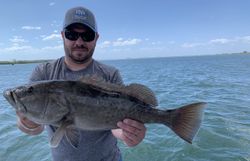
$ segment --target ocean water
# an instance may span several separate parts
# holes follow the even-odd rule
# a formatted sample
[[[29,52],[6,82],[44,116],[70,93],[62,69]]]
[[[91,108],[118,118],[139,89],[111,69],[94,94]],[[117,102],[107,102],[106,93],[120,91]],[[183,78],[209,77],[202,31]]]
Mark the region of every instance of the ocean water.
[[[148,130],[145,138],[142,143],[132,149],[119,142],[124,161],[229,161],[250,161],[250,55],[218,55],[214,56],[186,57],[165,58],[137,59],[107,61],[103,62],[112,65],[119,69],[126,85],[133,82],[144,84],[151,88],[155,93],[158,100],[160,109],[172,109],[190,103],[200,101],[208,102],[205,110],[203,122],[199,131],[194,140],[192,145],[185,142],[177,136],[168,128],[162,125],[156,124],[146,125]],[[37,136],[28,136],[18,130],[16,126],[16,117],[14,111],[2,96],[3,90],[7,88],[12,87],[26,83],[32,70],[37,64],[25,64],[21,65],[0,65],[0,161],[51,161],[51,156],[46,131]]]

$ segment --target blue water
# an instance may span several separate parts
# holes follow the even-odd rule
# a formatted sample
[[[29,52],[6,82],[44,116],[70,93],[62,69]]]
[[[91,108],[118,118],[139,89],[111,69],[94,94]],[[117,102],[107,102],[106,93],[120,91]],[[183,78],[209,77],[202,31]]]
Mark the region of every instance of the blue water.
[[[202,125],[192,145],[185,142],[177,136],[168,128],[162,125],[155,124],[147,125],[148,130],[144,142],[133,148],[126,147],[122,142],[119,142],[123,156],[123,160],[128,161],[222,161],[250,161],[250,55],[218,55],[216,56],[187,57],[165,58],[143,59],[117,60],[115,61],[104,61],[104,63],[112,65],[119,69],[126,84],[135,82],[147,85],[154,91],[159,102],[159,108],[164,109],[175,108],[185,104],[200,101],[204,101],[208,103],[206,108]],[[23,65],[0,65],[0,157],[0,161],[51,161],[51,157],[46,132],[38,136],[28,136],[18,130],[16,126],[16,119],[14,111],[1,95],[4,89],[26,83],[32,70],[37,64],[27,64]]]

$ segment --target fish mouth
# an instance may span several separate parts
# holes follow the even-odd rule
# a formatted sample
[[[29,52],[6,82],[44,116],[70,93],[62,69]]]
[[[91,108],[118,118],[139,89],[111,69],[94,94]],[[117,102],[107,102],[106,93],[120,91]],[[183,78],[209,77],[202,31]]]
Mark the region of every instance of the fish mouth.
[[[20,100],[14,91],[10,90],[8,90],[4,91],[4,94],[3,94],[5,98],[16,110],[24,112],[27,112],[27,108],[26,107]]]
[[[5,90],[3,94],[3,95],[8,102],[14,107],[16,106],[16,104],[15,100],[13,96],[13,92],[10,90]]]
[[[12,92],[12,95],[14,99],[16,104],[17,110],[20,110],[22,112],[27,112],[27,108],[26,107],[22,102],[21,100],[20,102],[20,99],[16,94],[15,92]]]

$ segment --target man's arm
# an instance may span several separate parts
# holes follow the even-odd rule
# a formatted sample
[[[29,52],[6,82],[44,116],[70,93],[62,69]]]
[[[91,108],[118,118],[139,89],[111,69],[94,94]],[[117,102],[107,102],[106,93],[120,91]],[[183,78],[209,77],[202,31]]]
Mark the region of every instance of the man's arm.
[[[16,112],[17,116],[17,125],[20,130],[25,133],[31,135],[37,135],[43,132],[44,128],[44,125],[41,125],[31,121],[24,116],[21,112]],[[38,65],[33,71],[30,78],[29,77],[29,82],[32,82],[41,80],[45,79],[45,75],[43,71],[43,67],[42,65]]]
[[[130,147],[132,147],[137,145],[144,139],[146,131],[146,128],[144,124],[134,120],[128,119],[124,119],[124,120],[117,123],[117,126],[120,128],[112,130],[112,134],[118,139],[122,140],[124,143]],[[115,73],[111,82],[117,84],[123,84],[123,81],[121,76],[118,70]]]
[[[144,139],[146,131],[146,128],[144,124],[134,120],[128,119],[126,119],[121,122],[118,122],[117,125],[120,129],[116,129],[112,130],[112,134],[117,138],[121,140],[127,145],[130,147],[136,146],[137,145]]]

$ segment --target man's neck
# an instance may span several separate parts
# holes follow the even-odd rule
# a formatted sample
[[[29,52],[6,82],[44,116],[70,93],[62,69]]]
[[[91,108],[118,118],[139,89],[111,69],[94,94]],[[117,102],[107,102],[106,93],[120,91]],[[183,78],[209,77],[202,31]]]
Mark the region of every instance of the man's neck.
[[[87,61],[87,62],[80,64],[74,62],[70,60],[65,57],[64,61],[65,61],[66,66],[71,70],[73,71],[77,71],[87,68],[88,66],[93,60],[92,58]]]

